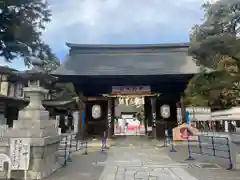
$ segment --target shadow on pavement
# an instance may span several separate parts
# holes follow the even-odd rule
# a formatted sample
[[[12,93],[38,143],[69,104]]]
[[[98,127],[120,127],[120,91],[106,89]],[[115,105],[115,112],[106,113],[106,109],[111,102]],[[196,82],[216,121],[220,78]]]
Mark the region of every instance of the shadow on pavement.
[[[240,171],[238,170],[224,170],[228,168],[228,160],[218,158],[214,157],[198,155],[193,155],[194,161],[185,161],[188,156],[188,150],[187,146],[181,145],[180,146],[176,146],[176,148],[177,152],[170,152],[170,147],[164,149],[169,152],[168,153],[169,157],[173,160],[179,162],[183,162],[191,164],[205,163],[216,164],[222,167],[222,168],[213,169],[211,168],[192,168],[184,169],[199,180],[226,180],[240,180]]]
[[[116,136],[114,139],[114,146],[123,147],[133,146],[140,147],[146,147],[155,146],[156,142],[156,140],[152,139],[148,139],[150,138],[144,135],[140,135],[142,136]]]
[[[228,159],[224,159],[211,156],[203,155],[192,154],[192,157],[196,160],[192,161],[186,161],[186,160],[188,157],[188,149],[187,145],[180,145],[175,147],[177,151],[178,152],[170,152],[168,153],[170,157],[171,158],[175,161],[185,161],[187,163],[197,162],[202,163],[207,163],[216,164],[222,167],[223,168],[227,169],[229,166],[229,161]],[[170,147],[168,147],[167,149],[169,152],[170,148]]]
[[[72,162],[69,162],[68,165],[59,169],[50,176],[44,179],[47,180],[73,180],[77,179],[86,180],[98,180],[102,173],[104,169],[104,166],[96,166],[97,162],[105,162],[107,158],[108,154],[108,152],[104,153],[100,153],[98,149],[94,152],[89,151],[88,155],[83,155],[82,152],[76,153],[72,155]]]

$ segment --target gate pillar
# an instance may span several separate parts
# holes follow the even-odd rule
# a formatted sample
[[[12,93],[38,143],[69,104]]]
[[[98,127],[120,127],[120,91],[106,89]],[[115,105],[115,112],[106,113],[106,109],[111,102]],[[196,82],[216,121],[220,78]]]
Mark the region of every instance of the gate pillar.
[[[108,138],[111,138],[114,134],[115,118],[115,99],[114,97],[110,97],[108,100]]]
[[[151,98],[151,103],[152,117],[151,115],[152,121],[152,137],[155,138],[156,138],[156,104],[157,96],[156,98],[155,96]]]

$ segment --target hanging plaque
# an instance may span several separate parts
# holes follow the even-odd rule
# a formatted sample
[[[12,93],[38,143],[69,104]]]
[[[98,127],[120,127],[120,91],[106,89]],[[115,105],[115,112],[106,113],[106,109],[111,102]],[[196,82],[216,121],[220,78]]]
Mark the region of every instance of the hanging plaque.
[[[101,109],[100,105],[93,105],[92,108],[92,117],[95,119],[97,119],[101,117]]]
[[[164,118],[169,118],[170,116],[170,109],[169,105],[162,105],[161,108],[161,116]]]

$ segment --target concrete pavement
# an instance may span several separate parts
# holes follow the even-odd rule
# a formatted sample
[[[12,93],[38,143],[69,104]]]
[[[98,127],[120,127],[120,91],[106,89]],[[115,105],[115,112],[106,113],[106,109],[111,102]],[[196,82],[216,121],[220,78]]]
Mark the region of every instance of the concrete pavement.
[[[184,161],[187,157],[187,146],[177,146],[177,152],[170,153],[169,148],[157,147],[155,145],[156,141],[151,141],[144,137],[123,137],[114,140],[114,146],[104,153],[100,153],[100,147],[89,147],[89,151],[88,155],[83,155],[81,151],[74,153],[72,157],[72,161],[65,167],[59,170],[46,180],[68,180],[72,179],[89,180],[164,180],[240,180],[240,171],[228,171],[221,167],[227,166],[227,162],[206,157],[196,157],[196,161]],[[220,167],[216,164],[222,165]]]
[[[88,155],[83,155],[81,151],[74,153],[72,157],[72,161],[65,167],[59,170],[50,177],[47,178],[47,180],[68,180],[72,179],[91,180],[135,180],[139,179],[146,180],[144,179],[157,180],[197,180],[186,171],[189,165],[185,163],[178,163],[172,160],[168,156],[164,149],[161,149],[154,147],[153,143],[145,138],[135,137],[127,137],[116,140],[115,145],[108,151],[104,153],[100,153],[99,147],[89,147],[89,151]]]
[[[98,166],[104,166],[103,172],[99,180],[143,180],[198,180],[190,175],[184,168],[188,168],[188,164],[184,163],[177,163],[170,159],[167,154],[160,149],[155,148],[151,147],[144,147],[139,146],[129,145],[129,147],[123,147],[119,146],[111,148],[110,155],[105,162],[98,162]]]
[[[83,155],[83,150],[76,152],[72,155],[72,162],[69,162],[68,165],[58,170],[49,177],[45,178],[45,180],[98,180],[101,175],[103,171],[104,167],[100,166],[94,166],[95,162],[101,161],[102,162],[106,161],[107,155],[108,154],[105,154],[99,153],[99,148],[93,147],[95,148],[91,147],[88,150],[88,155]]]

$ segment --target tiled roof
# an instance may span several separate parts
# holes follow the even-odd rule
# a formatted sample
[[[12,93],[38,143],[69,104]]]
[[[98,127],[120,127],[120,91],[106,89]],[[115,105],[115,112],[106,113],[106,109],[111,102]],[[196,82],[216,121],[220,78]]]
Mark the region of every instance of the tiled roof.
[[[69,54],[63,63],[53,74],[60,75],[81,75],[85,76],[104,75],[151,75],[174,74],[194,74],[199,72],[199,67],[195,63],[192,58],[187,55],[188,43],[184,43],[180,44],[166,44],[144,45],[87,45],[67,44],[71,48]]]

